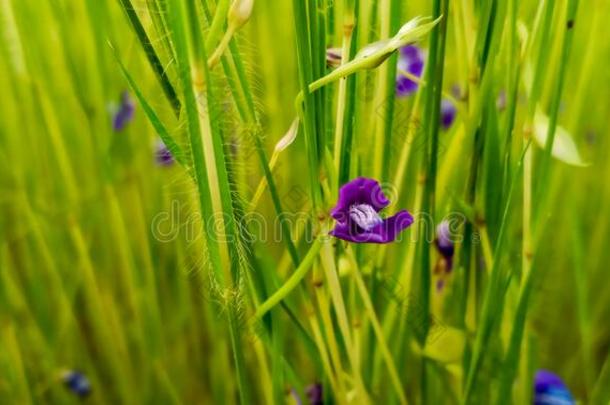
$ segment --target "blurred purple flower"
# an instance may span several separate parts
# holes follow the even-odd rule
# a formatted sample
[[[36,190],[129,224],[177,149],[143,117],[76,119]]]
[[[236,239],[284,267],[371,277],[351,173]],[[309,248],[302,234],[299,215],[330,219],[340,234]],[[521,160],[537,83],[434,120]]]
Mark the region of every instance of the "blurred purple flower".
[[[170,166],[174,164],[174,159],[170,151],[162,140],[158,139],[155,145],[155,162],[160,166]]]
[[[454,83],[451,87],[450,91],[452,96],[454,97],[458,100],[462,100],[462,101],[466,98],[461,86],[457,83]]]
[[[306,389],[306,393],[308,398],[311,405],[322,405],[323,403],[323,391],[322,384],[318,383],[316,383],[309,385]]]
[[[62,376],[62,380],[67,388],[76,395],[82,398],[87,397],[91,392],[91,385],[87,377],[82,373],[78,371],[71,370],[65,372]]]
[[[569,405],[576,404],[568,388],[559,376],[549,371],[541,369],[536,372],[534,380],[534,405]]]
[[[119,132],[123,130],[126,126],[133,118],[135,110],[135,105],[128,92],[124,91],[121,96],[121,101],[119,106],[113,117],[112,124],[114,132]]]
[[[381,189],[380,184],[374,179],[359,177],[343,185],[339,191],[339,198],[337,204],[331,211],[331,215],[337,222],[330,234],[336,237],[347,241],[359,243],[388,243],[394,241],[399,233],[413,223],[413,217],[408,211],[402,210],[390,217],[384,219],[379,215],[379,211],[388,206],[390,202],[386,197]]]
[[[419,78],[422,75],[424,63],[424,55],[422,50],[415,45],[408,45],[401,48],[400,49],[397,65],[396,88],[396,96],[401,97],[406,96],[415,92],[418,87],[417,83],[403,75],[401,71],[407,72]]]
[[[447,220],[443,220],[436,228],[436,233],[435,244],[439,253],[440,253],[441,257],[435,268],[435,272],[440,277],[436,284],[437,291],[439,292],[444,288],[445,282],[445,277],[452,271],[454,250],[455,250],[452,232],[450,226],[450,222]]]
[[[450,226],[448,220],[442,220],[436,228],[436,245],[440,253],[445,257],[452,257],[454,252],[454,245],[451,232]]]
[[[326,58],[327,66],[330,67],[337,67],[341,64],[342,58],[342,49],[340,48],[327,48],[326,53]]]
[[[454,122],[457,110],[453,102],[447,99],[441,99],[441,124],[444,130],[449,128]]]

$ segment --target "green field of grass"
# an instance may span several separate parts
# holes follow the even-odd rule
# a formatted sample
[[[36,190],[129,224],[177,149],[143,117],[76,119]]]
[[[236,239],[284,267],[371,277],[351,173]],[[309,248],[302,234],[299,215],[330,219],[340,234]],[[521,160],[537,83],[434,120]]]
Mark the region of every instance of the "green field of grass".
[[[0,404],[538,404],[610,404],[610,393],[610,204],[610,0],[545,0],[0,0]]]

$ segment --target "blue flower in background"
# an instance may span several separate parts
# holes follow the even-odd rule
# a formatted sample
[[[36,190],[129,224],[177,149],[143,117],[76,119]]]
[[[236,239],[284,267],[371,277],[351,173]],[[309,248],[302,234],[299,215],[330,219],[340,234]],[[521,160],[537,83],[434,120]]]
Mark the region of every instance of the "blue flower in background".
[[[453,259],[455,250],[454,237],[453,231],[451,227],[450,221],[445,219],[439,223],[436,229],[435,245],[440,255],[439,259],[434,268],[434,272],[439,278],[437,279],[436,286],[437,292],[442,291],[445,285],[446,280],[448,276],[452,271],[453,267]]]
[[[322,405],[323,403],[323,389],[322,384],[318,383],[314,383],[316,384],[309,385],[306,389],[306,393],[308,398],[311,405]]]
[[[170,166],[174,164],[174,159],[170,151],[162,140],[158,139],[155,145],[155,161],[157,165],[162,166]]]
[[[575,402],[569,390],[560,377],[552,372],[545,370],[538,370],[535,375],[534,382],[535,387],[534,392],[534,405],[573,405]]]
[[[61,376],[65,386],[73,393],[78,396],[82,398],[87,397],[91,392],[91,386],[90,382],[86,376],[82,372],[71,370],[66,372]]]
[[[449,221],[444,219],[436,228],[436,238],[435,242],[437,249],[446,261],[447,263],[447,269],[449,272],[452,268],[452,261],[455,249],[452,237]]]
[[[135,105],[128,92],[124,91],[121,96],[121,101],[119,107],[113,115],[112,124],[114,132],[119,132],[123,130],[127,125],[133,119],[135,111]]]
[[[442,99],[441,102],[440,112],[441,118],[441,126],[446,130],[451,127],[455,119],[457,112],[456,107],[453,102],[447,99]]]
[[[422,74],[424,65],[424,55],[422,50],[415,45],[408,45],[400,48],[397,65],[396,86],[396,95],[399,97],[407,96],[415,92],[418,87],[417,83],[403,75],[400,71],[404,71],[420,78]]]

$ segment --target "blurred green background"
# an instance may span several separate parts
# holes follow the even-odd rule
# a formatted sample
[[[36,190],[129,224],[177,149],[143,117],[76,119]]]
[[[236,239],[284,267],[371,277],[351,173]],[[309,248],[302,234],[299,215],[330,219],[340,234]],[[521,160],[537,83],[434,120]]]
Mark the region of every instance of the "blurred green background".
[[[154,161],[158,136],[129,86],[116,58],[124,65],[179,146],[189,147],[184,114],[176,116],[119,1],[79,0],[0,0],[0,369],[0,404],[76,403],[80,400],[62,385],[62,370],[80,370],[90,379],[93,390],[87,401],[94,403],[232,403],[237,400],[231,350],[222,314],[214,301],[199,227],[197,190],[189,174],[180,165],[160,166]],[[586,0],[579,4],[557,121],[574,140],[587,167],[576,167],[552,160],[544,197],[549,202],[535,215],[543,221],[532,263],[539,271],[529,308],[522,358],[527,367],[555,369],[567,382],[575,396],[586,403],[599,380],[610,346],[610,287],[608,276],[610,229],[610,28],[605,24],[610,12],[608,0]],[[254,97],[264,146],[269,156],[296,116],[294,101],[300,89],[292,3],[284,0],[257,0],[249,23],[238,33],[236,41]],[[453,86],[478,89],[476,57],[464,47],[486,26],[477,13],[487,1],[450,2],[443,88],[448,94]],[[439,159],[438,215],[454,209],[467,184],[472,144],[466,114],[476,93],[460,100],[455,127],[438,135],[445,150]],[[236,163],[237,188],[245,202],[251,199],[263,175],[247,125],[240,121],[228,85],[218,85],[225,144],[240,150]],[[279,158],[273,174],[286,212],[308,212],[307,161],[302,133]],[[366,175],[372,163],[369,157],[376,108],[366,95],[366,83],[376,86],[374,70],[356,75],[364,96],[356,110],[363,123],[356,134],[351,153],[359,157],[359,172]],[[171,82],[176,83],[178,74],[165,34],[156,30],[154,6],[165,2],[133,0],[133,5]],[[517,67],[508,64],[506,34],[491,52],[499,55],[493,69],[492,90],[483,104],[492,105],[506,88],[506,76],[517,70],[524,81],[533,62],[526,59]],[[518,268],[522,262],[521,190],[508,216],[507,240],[501,267]],[[265,240],[255,253],[262,269],[286,278],[290,263],[281,241]],[[303,385],[322,379],[287,326],[285,350]],[[380,37],[374,10],[384,8],[385,1],[359,0],[362,25],[358,25],[357,49]],[[266,403],[263,383],[258,384],[258,361],[267,356],[261,343],[242,342],[256,403]],[[341,47],[343,2],[319,1],[316,6],[336,16],[326,36],[326,47]],[[134,118],[120,131],[113,130],[112,118],[126,90],[136,105]],[[512,160],[519,159],[528,95],[519,89]],[[410,161],[400,204],[412,208],[419,169]],[[518,19],[531,36],[539,2],[518,2]],[[558,74],[562,40],[551,31],[550,61],[542,71],[551,78]],[[415,15],[432,15],[428,2],[403,2],[398,20],[401,24]],[[453,327],[452,301],[433,296],[434,315]],[[386,269],[400,268],[405,260],[405,242],[388,247]],[[266,192],[255,210],[271,222],[276,213]],[[554,79],[542,85],[541,105],[545,108],[552,102]],[[510,310],[501,321],[499,339],[507,340],[513,325]],[[413,99],[396,100],[396,114],[413,109]],[[383,164],[395,171],[400,150],[398,146]],[[511,283],[506,304],[514,310],[519,296]],[[498,110],[493,125],[502,130],[507,112]],[[487,170],[483,175],[487,184],[503,180]],[[334,83],[327,93],[331,112],[337,89]],[[555,18],[560,22],[565,1],[556,4]],[[203,8],[198,6],[205,33],[209,26]],[[377,253],[364,247],[359,258]],[[286,402],[293,401],[286,382]],[[215,11],[215,1],[208,0],[209,11]],[[482,247],[477,247],[477,260],[483,256]],[[499,214],[504,201],[495,200]],[[445,403],[456,402],[448,394]],[[475,333],[470,324],[465,334]],[[484,274],[485,264],[476,266]]]

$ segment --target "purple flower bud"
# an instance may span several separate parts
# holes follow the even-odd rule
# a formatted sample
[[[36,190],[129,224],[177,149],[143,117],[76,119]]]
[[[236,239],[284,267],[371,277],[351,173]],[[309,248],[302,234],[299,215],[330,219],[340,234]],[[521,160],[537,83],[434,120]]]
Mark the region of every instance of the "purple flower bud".
[[[534,380],[534,405],[569,405],[576,404],[568,388],[559,376],[549,371],[540,369],[536,372]]]
[[[449,128],[452,124],[454,122],[457,111],[456,107],[452,102],[447,99],[441,99],[441,124],[444,130]]]
[[[340,65],[342,60],[342,49],[340,48],[328,48],[326,51],[326,58],[327,66],[330,67],[336,67]]]
[[[448,220],[442,220],[436,228],[436,241],[437,245],[441,251],[446,252],[450,255],[454,254],[453,253],[454,245],[451,232],[450,225]]]
[[[306,393],[311,405],[322,405],[323,403],[323,389],[322,384],[318,383],[316,383],[309,385],[306,389]]]
[[[174,164],[174,159],[170,151],[161,139],[158,139],[155,145],[155,161],[157,165],[162,166],[170,166]]]
[[[415,92],[419,85],[414,81],[404,76],[401,71],[407,72],[419,78],[421,77],[423,71],[424,61],[423,51],[415,45],[408,45],[401,48],[400,49],[397,65],[396,86],[396,96],[401,97],[406,96]]]
[[[124,91],[121,97],[121,102],[119,107],[113,117],[112,124],[114,132],[119,132],[123,130],[126,126],[133,118],[135,110],[135,105],[128,92]]]
[[[452,96],[457,99],[460,100],[464,100],[466,95],[463,91],[461,87],[458,83],[454,83],[451,87],[450,91]]]
[[[454,246],[452,231],[448,220],[444,220],[436,227],[436,238],[435,243],[438,250],[441,255],[444,259],[446,263],[446,271],[452,271],[452,264],[455,247]]]
[[[400,232],[413,223],[413,217],[408,211],[403,210],[390,217],[382,218],[378,213],[384,208],[388,206],[390,202],[384,194],[379,183],[373,179],[359,177],[343,185],[339,191],[339,198],[337,204],[331,211],[331,215],[337,222],[334,229],[330,231],[331,235],[344,240],[357,243],[388,243],[394,241]]]
[[[62,380],[67,388],[76,395],[82,398],[87,397],[91,392],[91,385],[87,377],[82,373],[74,370],[70,370],[65,372],[62,376]]]

